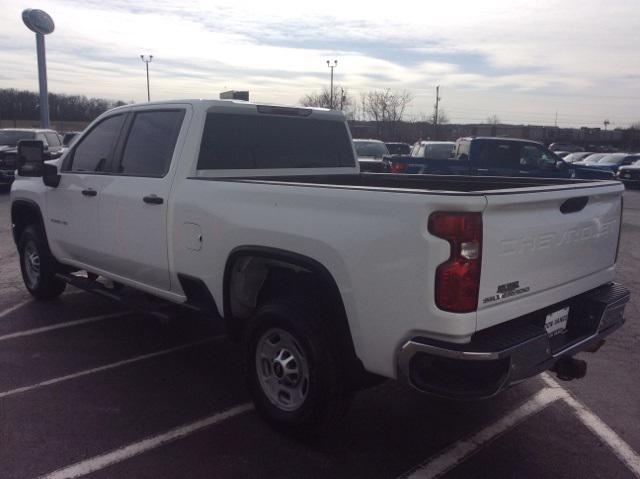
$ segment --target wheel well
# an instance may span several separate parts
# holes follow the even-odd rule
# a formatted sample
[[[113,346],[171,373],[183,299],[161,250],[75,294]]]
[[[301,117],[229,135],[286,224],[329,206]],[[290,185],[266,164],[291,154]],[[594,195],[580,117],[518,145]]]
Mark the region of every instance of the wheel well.
[[[14,242],[17,244],[25,228],[30,225],[35,224],[42,228],[44,234],[44,228],[42,216],[38,205],[31,201],[23,200],[18,200],[13,203],[11,209],[11,219],[13,230],[13,234]]]
[[[292,296],[303,296],[320,308],[326,309],[325,315],[340,347],[341,354],[350,366],[349,370],[360,376],[364,370],[356,355],[346,313],[340,292],[334,279],[327,269],[315,260],[295,253],[264,247],[247,247],[234,250],[227,260],[224,279],[224,313],[225,321],[232,337],[239,338],[246,321],[260,305],[271,299]]]

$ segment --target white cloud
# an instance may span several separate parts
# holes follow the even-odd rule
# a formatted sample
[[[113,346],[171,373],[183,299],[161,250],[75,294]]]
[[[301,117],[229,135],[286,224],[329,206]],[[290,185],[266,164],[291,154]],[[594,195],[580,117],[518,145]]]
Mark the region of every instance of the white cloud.
[[[640,118],[637,83],[640,78],[640,60],[636,52],[640,39],[640,27],[635,0],[571,0],[505,1],[501,0],[430,2],[350,2],[327,0],[322,2],[199,0],[177,2],[112,0],[76,2],[61,0],[45,0],[37,6],[53,15],[57,29],[48,39],[50,91],[80,93],[116,99],[143,101],[146,91],[140,53],[153,53],[152,94],[154,98],[211,97],[226,88],[246,88],[259,101],[296,102],[304,92],[320,88],[327,80],[326,58],[339,59],[335,80],[354,93],[372,88],[408,89],[416,95],[411,112],[417,114],[431,109],[435,84],[443,85],[443,106],[454,120],[477,121],[495,112],[506,121],[549,122],[559,108],[561,124],[594,124],[609,116],[614,124],[624,125]],[[0,19],[0,87],[37,88],[32,35],[21,23],[20,10],[32,6],[23,1],[0,0],[3,15]]]

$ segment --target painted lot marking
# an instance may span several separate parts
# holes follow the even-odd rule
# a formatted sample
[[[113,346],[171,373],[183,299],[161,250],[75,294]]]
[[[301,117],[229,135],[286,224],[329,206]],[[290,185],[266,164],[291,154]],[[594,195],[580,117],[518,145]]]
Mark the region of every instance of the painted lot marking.
[[[537,393],[534,397],[518,408],[469,438],[458,441],[444,451],[432,457],[400,478],[405,479],[432,479],[443,475],[457,466],[495,439],[556,401],[561,400],[569,406],[584,425],[610,448],[615,455],[636,477],[640,478],[640,455],[636,452],[613,430],[582,403],[573,396],[548,374],[544,373],[541,377],[548,386]]]
[[[0,399],[31,391],[77,378],[113,369],[149,359],[165,355],[211,342],[226,337],[225,335],[218,335],[178,346],[131,358],[117,362],[108,364],[91,369],[81,371],[67,375],[50,379],[36,384],[21,387],[0,393]]]
[[[618,458],[622,462],[623,462],[636,477],[640,478],[640,455],[629,446],[624,440],[585,405],[574,397],[547,373],[543,373],[542,378],[550,388],[559,389],[566,392],[563,399],[574,411],[582,423],[607,445]]]
[[[80,477],[105,468],[187,436],[209,427],[220,423],[253,409],[253,404],[245,403],[240,405],[192,423],[178,427],[161,434],[143,440],[112,451],[80,462],[40,477],[40,479],[68,479]]]
[[[0,336],[0,341],[3,341],[16,338],[38,334],[55,330],[96,322],[121,316],[133,313],[130,311],[125,311],[123,312],[111,313],[109,314],[71,321],[56,324],[49,326],[42,327],[29,330],[21,331]]]
[[[433,457],[410,472],[400,477],[410,479],[428,479],[438,477],[454,468],[485,445],[498,437],[533,415],[539,412],[554,402],[564,397],[565,393],[556,389],[544,388],[531,399],[518,408],[469,438],[457,442],[452,447]]]
[[[6,309],[1,312],[0,313],[0,319],[6,316],[15,311],[33,300],[29,299],[18,303],[15,305]]]

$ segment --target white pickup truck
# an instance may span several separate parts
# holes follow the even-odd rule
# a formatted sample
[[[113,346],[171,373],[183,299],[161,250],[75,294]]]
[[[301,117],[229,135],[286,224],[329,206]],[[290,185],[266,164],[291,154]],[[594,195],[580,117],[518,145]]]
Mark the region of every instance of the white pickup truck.
[[[299,431],[314,429],[336,417],[346,397],[373,377],[397,378],[424,392],[452,398],[486,398],[551,367],[567,379],[585,374],[571,356],[580,351],[597,349],[606,335],[621,326],[629,291],[613,282],[621,222],[623,186],[616,181],[375,174],[360,174],[347,124],[341,113],[318,109],[259,105],[246,102],[190,100],[125,106],[107,112],[90,125],[61,159],[44,163],[41,144],[31,141],[21,142],[17,178],[11,190],[13,234],[19,250],[25,286],[37,299],[50,300],[60,295],[67,283],[115,296],[128,287],[223,318],[232,336],[242,338],[247,384],[259,412],[278,428]],[[102,283],[120,286],[111,290]]]

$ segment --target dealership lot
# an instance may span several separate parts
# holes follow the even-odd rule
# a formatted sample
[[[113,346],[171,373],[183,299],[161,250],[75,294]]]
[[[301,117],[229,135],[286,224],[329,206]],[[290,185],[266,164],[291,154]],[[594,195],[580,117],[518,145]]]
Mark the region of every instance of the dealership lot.
[[[618,279],[633,291],[627,310],[627,324],[596,354],[580,355],[590,363],[586,379],[557,385],[549,376],[533,379],[489,401],[466,403],[441,402],[418,394],[401,385],[388,382],[358,394],[341,426],[329,435],[306,441],[294,440],[275,433],[254,414],[242,381],[239,347],[225,338],[219,325],[191,313],[174,311],[170,323],[162,323],[71,287],[57,302],[46,304],[32,301],[22,286],[16,254],[10,231],[8,192],[0,191],[0,477],[15,478],[50,477],[152,478],[205,477],[433,477],[442,473],[446,477],[640,477],[640,316],[638,308],[640,301],[640,192],[627,190]]]

